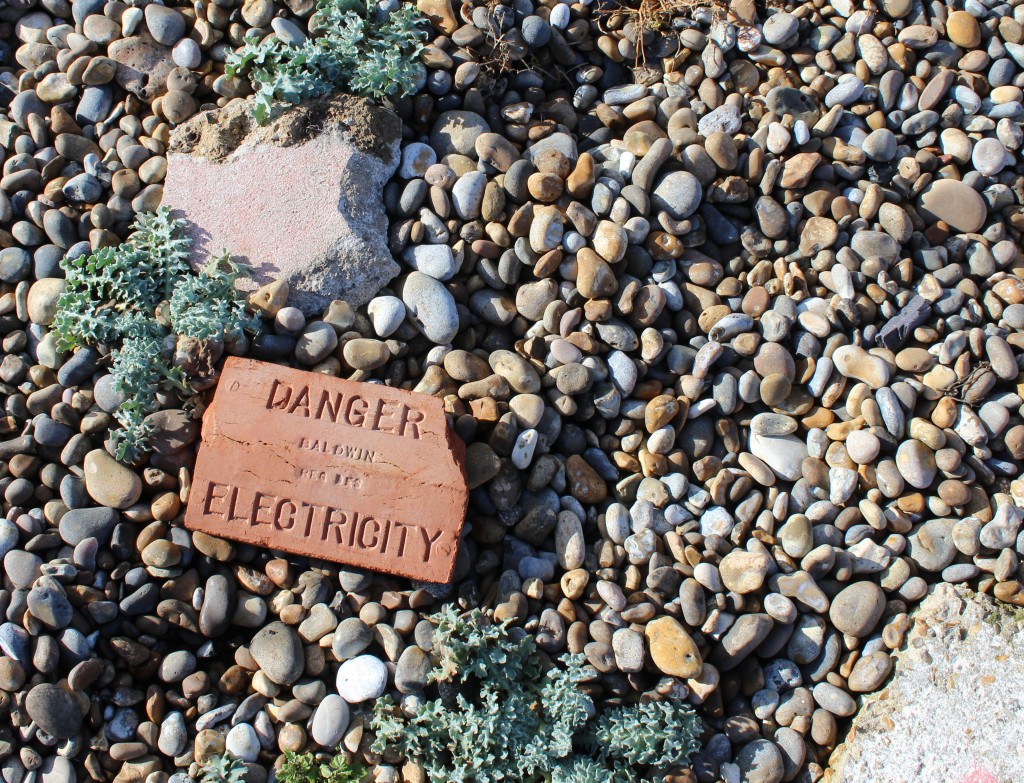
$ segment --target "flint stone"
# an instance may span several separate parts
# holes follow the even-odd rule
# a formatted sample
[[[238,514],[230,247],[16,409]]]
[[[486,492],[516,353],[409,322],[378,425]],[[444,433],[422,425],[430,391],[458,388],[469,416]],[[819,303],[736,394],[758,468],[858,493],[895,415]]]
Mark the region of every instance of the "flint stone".
[[[788,114],[792,115],[795,120],[802,120],[809,125],[816,123],[820,116],[820,109],[814,97],[810,94],[791,87],[777,86],[770,91],[766,97],[766,103],[769,110],[781,116]]]
[[[218,111],[203,112],[175,130],[169,154],[163,201],[188,222],[186,231],[193,241],[191,261],[197,269],[224,247],[251,269],[251,277],[238,284],[248,292],[277,279],[287,279],[290,289],[289,303],[308,316],[319,315],[332,300],[343,299],[355,308],[366,303],[400,271],[388,249],[382,190],[399,163],[400,121],[395,114],[357,97],[334,95],[287,109],[261,127],[250,116],[251,103],[240,101]]]
[[[140,35],[113,41],[108,48],[108,56],[117,63],[114,79],[118,85],[147,102],[165,93],[167,77],[175,67],[171,54],[171,49],[156,42],[151,35],[145,33]]]
[[[929,520],[916,528],[907,538],[907,554],[918,567],[927,571],[940,572],[952,562],[957,553],[953,539],[953,528],[956,520],[943,518]]]
[[[731,671],[741,664],[768,636],[774,626],[773,620],[768,614],[754,613],[740,616],[712,653],[711,661],[720,672]]]
[[[350,721],[350,713],[348,705],[341,696],[334,694],[328,694],[316,708],[310,729],[313,740],[323,747],[330,748],[336,747],[342,739]]]
[[[899,310],[893,318],[889,319],[879,332],[876,338],[876,343],[880,346],[894,351],[902,347],[913,331],[927,320],[931,310],[930,303],[920,295],[915,295],[907,305]]]
[[[43,683],[36,686],[29,692],[25,702],[25,707],[29,717],[38,724],[40,728],[57,738],[66,739],[75,736],[81,727],[82,717],[78,704],[72,694],[55,684]]]
[[[254,636],[250,645],[250,653],[261,669],[272,682],[282,685],[291,685],[302,676],[304,669],[304,659],[302,646],[298,636],[292,628],[281,622],[273,622],[263,628]]]
[[[67,545],[76,546],[87,538],[95,538],[102,546],[106,543],[119,519],[119,514],[114,508],[85,508],[73,509],[65,513],[61,518],[59,525],[59,532],[62,539]]]

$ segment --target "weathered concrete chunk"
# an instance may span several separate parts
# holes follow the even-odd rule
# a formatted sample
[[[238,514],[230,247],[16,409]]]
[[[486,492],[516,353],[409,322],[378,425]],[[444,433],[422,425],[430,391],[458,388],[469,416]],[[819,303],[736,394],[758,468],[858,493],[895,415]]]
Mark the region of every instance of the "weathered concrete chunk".
[[[463,444],[448,427],[441,399],[374,384],[353,382],[235,357],[227,359],[213,402],[204,415],[202,438],[185,523],[192,530],[275,549],[437,583],[450,581],[468,497]]]
[[[1024,740],[1020,695],[1024,689],[1024,623],[1011,612],[996,605],[988,596],[975,595],[965,588],[941,583],[913,614],[913,623],[896,661],[894,678],[885,689],[866,699],[845,740],[831,756],[832,783],[887,783],[891,781],[948,781],[952,783],[998,783],[1024,780],[1024,758],[1019,750]]]
[[[337,95],[291,107],[263,127],[251,119],[249,103],[240,101],[221,110],[198,115],[174,131],[164,189],[164,202],[186,219],[193,243],[193,263],[200,267],[210,255],[225,249],[252,269],[253,277],[242,284],[249,291],[280,277],[289,280],[290,303],[310,315],[319,315],[330,301],[341,298],[354,306],[365,304],[400,271],[386,246],[387,222],[382,199],[382,189],[399,164],[400,121],[395,114],[359,98]]]

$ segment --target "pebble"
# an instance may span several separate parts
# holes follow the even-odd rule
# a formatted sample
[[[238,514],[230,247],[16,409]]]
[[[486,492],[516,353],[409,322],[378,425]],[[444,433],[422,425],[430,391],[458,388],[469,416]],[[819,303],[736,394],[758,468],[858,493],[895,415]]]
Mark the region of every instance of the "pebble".
[[[302,363],[308,365],[315,365],[324,359],[334,351],[338,344],[338,337],[336,331],[330,324],[314,321],[304,327],[303,331],[296,341],[295,350],[296,358]]]
[[[349,704],[357,704],[376,698],[382,694],[387,686],[388,678],[387,668],[381,660],[371,655],[360,655],[342,663],[338,670],[337,683],[338,694]]]
[[[97,449],[86,454],[84,461],[84,475],[87,492],[96,502],[113,509],[124,509],[134,504],[140,498],[142,491],[142,481],[137,474],[117,461],[103,450]]]
[[[984,138],[975,144],[972,153],[972,162],[976,170],[986,176],[994,176],[1004,169],[1009,161],[1007,149],[999,139],[991,138]]]
[[[726,104],[711,111],[699,120],[697,128],[699,134],[705,138],[716,132],[720,132],[731,135],[737,132],[741,128],[742,120],[739,110],[731,104]]]
[[[167,756],[174,757],[180,755],[186,749],[188,738],[185,719],[181,712],[173,711],[168,714],[161,723],[157,746],[161,753]]]
[[[850,458],[859,465],[871,465],[880,452],[881,444],[878,438],[874,433],[864,430],[856,430],[849,435],[845,441],[847,452]]]
[[[430,145],[417,142],[413,142],[403,147],[401,160],[399,168],[399,176],[407,180],[424,177],[429,169],[437,163],[437,154]]]
[[[927,221],[944,221],[956,230],[969,233],[979,230],[985,222],[987,211],[984,201],[975,190],[963,182],[946,179],[940,179],[932,183],[921,192],[918,203],[922,215]]]
[[[799,479],[801,475],[801,466],[807,455],[807,447],[805,442],[792,435],[784,435],[774,436],[764,435],[751,431],[749,442],[750,452],[756,457],[764,462],[779,478],[791,481]]]
[[[336,694],[328,694],[317,706],[314,713],[310,729],[310,735],[315,742],[324,748],[333,749],[342,741],[350,722],[350,711],[347,702],[340,696]]]
[[[245,762],[253,763],[257,761],[261,748],[260,741],[255,728],[248,723],[239,723],[229,730],[224,741],[224,749],[233,756]]]
[[[150,3],[144,9],[146,25],[156,42],[171,47],[184,37],[186,30],[186,21],[184,16],[176,10],[156,3]]]
[[[346,364],[356,370],[365,371],[371,371],[385,364],[391,357],[390,350],[386,344],[378,340],[362,338],[356,338],[345,343],[342,354]]]
[[[848,679],[848,685],[851,691],[858,693],[869,693],[874,691],[886,681],[893,668],[892,658],[887,651],[875,651],[858,659],[852,670]]]
[[[475,148],[476,140],[478,136],[491,130],[486,120],[478,114],[472,111],[453,110],[442,113],[435,122],[430,134],[430,145],[439,157],[455,153],[475,159],[477,155]]]
[[[799,26],[799,20],[793,13],[779,12],[769,16],[763,26],[762,34],[766,43],[772,45],[784,44],[797,34]]]
[[[374,330],[378,336],[383,338],[394,334],[403,323],[406,314],[405,307],[401,300],[393,296],[377,296],[366,305],[368,313],[373,323]]]
[[[516,630],[529,628],[550,658],[581,649],[608,670],[593,686],[627,702],[649,697],[652,673],[685,679],[688,699],[715,723],[693,775],[732,781],[817,779],[838,737],[836,723],[889,676],[899,625],[933,582],[944,579],[1011,598],[1017,595],[1023,438],[1018,383],[1024,303],[1018,260],[1022,37],[1013,13],[997,6],[954,5],[938,16],[905,0],[884,0],[876,10],[837,0],[827,9],[733,7],[728,21],[697,10],[676,30],[633,36],[634,21],[601,15],[588,3],[463,9],[440,0],[420,0],[434,22],[418,92],[395,103],[404,127],[396,182],[387,189],[390,250],[406,269],[364,307],[338,301],[321,318],[289,307],[279,285],[266,300],[264,332],[225,349],[244,354],[250,342],[278,361],[437,395],[466,448],[472,523],[459,554],[458,595],[492,584]],[[263,771],[283,749],[360,747],[363,726],[348,709],[392,688],[410,713],[424,697],[433,631],[422,619],[449,596],[440,586],[398,585],[366,572],[303,567],[242,542],[215,540],[179,525],[199,424],[170,393],[148,417],[154,453],[135,469],[117,464],[103,446],[110,418],[125,401],[113,386],[106,345],[61,354],[49,332],[65,285],[61,261],[121,240],[136,210],[157,205],[176,126],[249,90],[223,73],[225,56],[252,28],[295,46],[306,40],[311,3],[246,0],[233,15],[215,4],[198,16],[157,3],[115,8],[98,0],[50,1],[8,14],[17,43],[0,81],[6,116],[0,217],[9,236],[0,255],[4,296],[5,480],[0,549],[11,598],[0,633],[0,685],[30,691],[65,681],[95,707],[67,736],[108,731],[88,762],[119,778],[180,780],[171,760],[229,743]],[[377,780],[415,779],[420,770],[388,756],[370,770]],[[489,73],[494,23],[507,35],[507,78]],[[38,745],[58,776],[81,742],[59,743]],[[86,667],[116,653],[117,692]],[[552,67],[574,74],[573,91],[548,92]],[[587,621],[568,622],[570,601],[586,604]],[[339,663],[337,695],[323,685]],[[154,683],[162,703],[142,703]]]
[[[934,480],[937,470],[934,454],[930,448],[919,440],[908,440],[900,445],[896,453],[896,464],[901,475],[910,485],[919,489],[928,489]]]
[[[341,620],[334,632],[332,651],[336,658],[342,661],[357,656],[372,643],[372,635],[370,629],[357,617],[351,617]]]
[[[42,730],[59,739],[68,739],[76,736],[81,728],[82,716],[78,703],[71,693],[57,685],[49,683],[41,683],[31,687],[25,700],[25,708],[29,718],[37,724]]]
[[[433,666],[429,657],[422,649],[415,645],[409,645],[402,653],[398,660],[395,675],[395,687],[403,694],[415,693],[424,689],[428,683],[428,679]]]
[[[861,638],[869,634],[875,627],[880,619],[885,608],[885,593],[873,582],[862,581],[850,585],[839,592],[833,600],[829,612],[829,617],[837,629],[844,633],[857,638]]]
[[[174,45],[172,51],[172,59],[177,66],[191,70],[197,69],[201,65],[202,52],[198,44],[192,38],[183,38]]]
[[[741,774],[742,783],[781,783],[785,773],[783,757],[777,745],[767,740],[761,739],[756,739],[744,745],[739,751],[736,757],[736,762]]]
[[[655,187],[652,194],[652,203],[657,207],[665,210],[675,219],[684,219],[693,214],[700,202],[702,195],[702,189],[697,178],[688,172],[681,171],[671,173],[662,178]]]
[[[452,294],[433,278],[415,270],[409,274],[402,288],[401,296],[409,316],[427,338],[436,344],[443,345],[451,342],[457,333],[459,326],[459,315]]]
[[[457,270],[457,265],[451,248],[445,245],[420,245],[408,249],[403,257],[410,266],[420,272],[436,280],[443,281],[449,280]]]
[[[27,598],[27,606],[32,615],[46,627],[52,630],[58,630],[65,627],[71,622],[73,615],[73,609],[61,584],[50,577],[41,577],[29,592]]]
[[[946,21],[946,31],[949,38],[954,44],[967,48],[975,48],[981,41],[981,29],[977,20],[968,11],[958,10],[950,14]]]
[[[849,717],[855,713],[857,706],[855,700],[842,689],[828,682],[824,682],[816,684],[813,691],[814,700],[823,708],[835,715],[841,717]]]
[[[305,42],[307,37],[304,31],[295,23],[285,18],[279,17],[275,17],[271,22],[271,27],[279,39],[286,44],[292,46],[301,46]]]
[[[304,669],[304,658],[301,643],[294,629],[281,622],[273,622],[263,627],[252,639],[249,650],[260,669],[271,681],[280,685],[290,685],[302,676]]]
[[[697,646],[692,638],[678,621],[668,616],[662,616],[648,623],[644,632],[647,639],[651,657],[657,669],[667,675],[687,679],[698,676],[703,666],[703,660]]]
[[[763,553],[743,552],[735,549],[724,557],[719,566],[719,571],[726,588],[742,595],[755,592],[761,587],[772,565],[769,557]]]

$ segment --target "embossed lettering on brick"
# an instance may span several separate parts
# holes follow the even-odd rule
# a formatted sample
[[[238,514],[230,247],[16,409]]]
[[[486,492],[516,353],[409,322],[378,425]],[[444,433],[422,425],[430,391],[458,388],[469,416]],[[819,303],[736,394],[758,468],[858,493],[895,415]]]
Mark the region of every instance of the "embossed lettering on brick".
[[[442,400],[377,384],[354,382],[232,356],[227,359],[214,399],[204,416],[202,438],[185,519],[186,528],[237,541],[432,582],[450,582],[467,501],[463,444],[447,425]]]

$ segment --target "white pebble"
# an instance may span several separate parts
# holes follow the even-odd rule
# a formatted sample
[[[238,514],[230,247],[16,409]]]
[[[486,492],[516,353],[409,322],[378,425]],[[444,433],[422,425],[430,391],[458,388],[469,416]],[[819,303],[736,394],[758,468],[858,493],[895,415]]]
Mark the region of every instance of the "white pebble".
[[[526,469],[531,463],[534,455],[538,440],[538,432],[534,429],[528,429],[519,434],[512,452],[511,458],[514,465],[520,469]]]
[[[200,67],[202,55],[198,43],[190,38],[183,38],[172,48],[172,59],[177,66],[191,70]]]
[[[783,153],[788,146],[792,138],[790,131],[779,122],[773,122],[769,125],[767,139],[767,146],[770,152],[777,154]]]
[[[379,697],[385,690],[388,678],[388,671],[386,665],[379,659],[371,655],[361,655],[340,664],[336,682],[338,693],[348,704],[355,704]]]
[[[549,24],[553,27],[560,29],[566,29],[570,20],[570,10],[569,6],[563,3],[558,3],[551,11],[549,18]]]
[[[144,16],[143,9],[136,7],[128,7],[121,16],[122,38],[131,36],[137,29]]]
[[[228,733],[225,740],[225,750],[232,755],[245,762],[256,762],[260,749],[260,743],[255,730],[251,724],[241,723],[232,728]]]
[[[437,163],[437,156],[433,148],[426,144],[418,142],[408,144],[403,150],[401,162],[399,169],[399,176],[404,179],[411,179],[423,176],[429,167]]]
[[[810,139],[810,129],[804,120],[797,120],[794,124],[793,131],[793,135],[797,145],[802,145],[807,143]]]
[[[395,332],[401,325],[405,318],[405,306],[401,300],[393,296],[379,296],[370,301],[367,308],[375,331],[379,337],[386,338]]]

